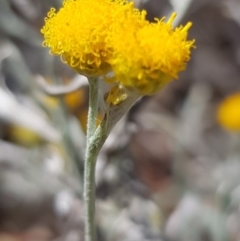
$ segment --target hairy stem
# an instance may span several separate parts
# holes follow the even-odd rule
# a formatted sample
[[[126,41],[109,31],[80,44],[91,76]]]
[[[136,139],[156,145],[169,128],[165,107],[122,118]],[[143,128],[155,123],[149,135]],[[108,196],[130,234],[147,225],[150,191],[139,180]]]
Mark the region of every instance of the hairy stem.
[[[84,171],[84,197],[85,219],[85,241],[95,241],[95,169],[96,161],[99,150],[94,149],[91,143],[92,137],[96,129],[96,120],[98,112],[98,81],[95,77],[94,79],[89,79],[89,105],[87,125],[86,148],[85,158]]]
[[[88,112],[87,129],[87,147],[96,129],[96,122],[98,111],[98,79],[96,78],[92,78],[90,79],[89,80],[89,108]]]
[[[96,162],[98,154],[109,134],[112,128],[120,119],[131,107],[135,102],[139,96],[133,93],[125,101],[120,104],[116,106],[109,106],[106,108],[104,117],[99,126],[96,129],[96,122],[98,107],[98,83],[96,79],[89,80],[89,107],[87,127],[87,142],[85,158],[84,173],[84,196],[85,218],[85,241],[95,241],[95,170]]]
[[[86,152],[85,166],[84,169],[84,198],[85,218],[85,241],[94,241],[95,239],[95,169],[96,161],[98,153],[97,151],[92,151],[90,147]]]

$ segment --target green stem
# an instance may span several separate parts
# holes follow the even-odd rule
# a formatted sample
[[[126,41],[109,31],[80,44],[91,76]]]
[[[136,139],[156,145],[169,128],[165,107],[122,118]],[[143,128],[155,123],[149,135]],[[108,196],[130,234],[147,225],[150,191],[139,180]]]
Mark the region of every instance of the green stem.
[[[84,197],[85,219],[85,241],[95,241],[95,169],[96,161],[99,150],[93,148],[93,146],[91,143],[92,137],[96,129],[96,121],[98,110],[98,81],[95,77],[95,79],[89,79],[89,105],[87,125],[86,149],[85,157],[84,174]]]
[[[86,152],[84,172],[84,194],[85,216],[85,241],[94,241],[95,239],[95,168],[97,157],[101,148],[103,145],[107,137],[107,130],[108,120],[107,115],[106,115],[92,137],[87,146]]]
[[[96,161],[98,153],[97,152],[93,153],[89,147],[86,152],[86,157],[84,171],[84,198],[85,218],[85,241],[94,241],[95,239],[95,169]]]
[[[85,241],[95,241],[95,169],[97,157],[99,152],[112,128],[117,122],[131,107],[135,102],[139,96],[134,94],[134,93],[128,98],[123,102],[117,106],[109,106],[106,111],[103,119],[97,129],[96,126],[96,122],[98,107],[98,83],[96,79],[89,80],[89,107],[87,129],[87,141],[85,158],[84,173],[84,196],[85,218]]]
[[[98,79],[96,78],[93,78],[89,79],[89,108],[88,112],[87,129],[87,145],[88,145],[96,129],[96,122],[98,111],[98,84],[99,86]]]

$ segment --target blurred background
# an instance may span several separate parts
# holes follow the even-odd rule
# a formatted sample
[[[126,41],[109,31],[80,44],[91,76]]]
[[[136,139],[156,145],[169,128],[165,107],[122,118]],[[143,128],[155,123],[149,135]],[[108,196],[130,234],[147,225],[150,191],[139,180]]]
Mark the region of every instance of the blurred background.
[[[189,39],[196,38],[196,47],[186,71],[180,74],[179,80],[172,82],[159,93],[150,97],[143,97],[119,123],[114,129],[99,156],[96,173],[97,189],[97,227],[98,241],[240,241],[240,138],[238,130],[228,131],[218,123],[217,115],[219,106],[226,97],[240,91],[240,0],[136,0],[135,4],[138,8],[147,10],[149,20],[159,17],[168,16],[175,10],[178,14],[175,25],[184,24],[189,21],[193,22]],[[57,57],[49,55],[49,50],[42,47],[42,38],[40,30],[44,23],[44,18],[51,7],[60,8],[62,0],[43,1],[39,0],[2,0],[0,4],[0,241],[83,241],[83,216],[82,193],[83,160],[85,144],[84,140],[87,112],[88,93],[86,79],[77,75]],[[240,111],[240,104],[231,113],[233,120]],[[68,93],[72,88],[76,91]]]

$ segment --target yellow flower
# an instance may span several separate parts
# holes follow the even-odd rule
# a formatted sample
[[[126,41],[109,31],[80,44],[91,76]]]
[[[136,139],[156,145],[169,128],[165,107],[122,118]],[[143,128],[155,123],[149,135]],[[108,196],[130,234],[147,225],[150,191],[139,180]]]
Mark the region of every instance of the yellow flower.
[[[56,14],[56,9],[52,8],[48,14],[48,16],[45,20],[45,25],[41,31],[45,39],[43,46],[50,47],[52,53],[61,56],[64,61],[78,72],[88,76],[93,76],[104,75],[111,70],[108,60],[111,56],[112,51],[112,47],[109,41],[111,35],[117,22],[123,22],[126,17],[129,13],[136,14],[132,4],[124,0],[64,0],[62,8]]]
[[[175,29],[172,28],[172,23],[177,14],[173,13],[167,23],[164,19],[158,20],[157,18],[155,23],[147,23],[140,27],[136,27],[136,24],[131,26],[126,24],[120,28],[118,28],[113,36],[112,45],[113,45],[114,53],[113,57],[110,61],[116,78],[120,84],[130,89],[136,90],[143,95],[148,95],[153,94],[174,78],[177,78],[179,72],[185,69],[187,61],[190,59],[190,50],[194,45],[194,40],[190,41],[187,41],[188,30],[191,26],[191,23],[187,23],[185,27],[181,26]]]
[[[232,131],[240,131],[240,93],[236,93],[231,95],[224,100],[223,100],[218,109],[217,114],[217,118],[220,125],[226,129]]]
[[[191,50],[194,46],[194,40],[190,41],[187,40],[188,31],[191,26],[191,22],[174,29],[172,24],[177,14],[173,13],[168,21],[164,23],[164,19],[156,19],[155,23],[150,23],[145,19],[146,12],[135,9],[132,4],[126,0],[64,0],[63,6],[58,12],[53,8],[49,11],[48,16],[45,20],[45,25],[41,31],[45,37],[44,46],[50,47],[52,53],[61,56],[62,59],[79,73],[88,76],[104,76],[107,82],[113,84],[114,89],[109,92],[108,103],[116,105],[127,98],[127,93],[136,92],[140,95],[150,95],[161,89],[165,84],[178,77],[178,73],[186,68],[186,64],[190,58],[190,54]],[[109,73],[113,73],[112,78],[107,78]]]

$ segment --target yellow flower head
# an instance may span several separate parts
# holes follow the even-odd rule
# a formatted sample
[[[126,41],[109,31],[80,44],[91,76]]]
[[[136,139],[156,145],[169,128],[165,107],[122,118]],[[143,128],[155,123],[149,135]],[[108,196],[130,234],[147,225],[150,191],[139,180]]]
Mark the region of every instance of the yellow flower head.
[[[132,91],[136,92],[140,95],[150,95],[161,89],[164,85],[173,79],[178,77],[178,73],[186,68],[186,64],[190,58],[190,51],[194,44],[194,40],[190,41],[187,40],[188,31],[191,26],[191,22],[174,29],[172,24],[176,15],[174,12],[166,23],[164,19],[156,19],[156,22],[151,23],[145,19],[146,12],[135,9],[132,4],[126,0],[63,0],[63,6],[58,12],[53,8],[49,11],[48,16],[45,20],[45,25],[41,31],[45,37],[44,46],[50,47],[52,53],[61,56],[63,60],[79,73],[88,76],[106,76],[105,80],[114,85],[114,89],[109,93],[108,103],[115,104],[127,98],[125,91],[129,93]],[[113,72],[113,77],[109,78],[106,77],[109,72]]]
[[[134,12],[133,4],[125,1],[127,0],[64,0],[63,6],[58,12],[53,8],[49,11],[48,16],[45,20],[45,25],[41,31],[45,39],[43,46],[50,47],[52,53],[61,56],[63,60],[78,72],[82,74],[90,76],[105,75],[111,68],[107,60],[111,57],[112,47],[109,41],[111,35],[116,21],[123,22],[128,12]]]
[[[114,71],[116,79],[124,86],[128,88],[137,90],[141,94],[148,95],[154,93],[160,89],[173,78],[177,78],[179,72],[185,69],[187,61],[190,59],[190,50],[194,45],[194,41],[187,41],[188,31],[192,23],[188,23],[173,30],[172,23],[177,14],[173,13],[168,22],[164,22],[164,19],[158,20],[154,23],[148,23],[143,26],[139,27],[132,25],[129,32],[128,30],[129,26],[124,26],[118,29],[117,30],[117,34],[113,35],[112,45],[113,43],[114,54],[111,60],[112,67]]]
[[[239,132],[240,130],[240,93],[236,93],[231,95],[224,100],[223,100],[218,109],[217,116],[218,121],[221,126],[230,131],[235,131]]]

